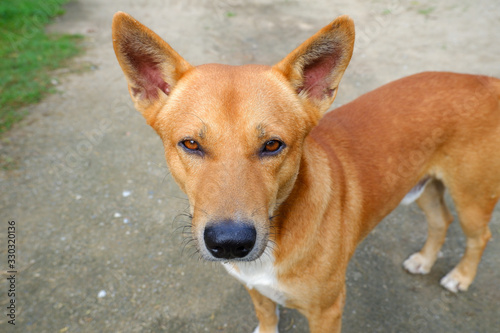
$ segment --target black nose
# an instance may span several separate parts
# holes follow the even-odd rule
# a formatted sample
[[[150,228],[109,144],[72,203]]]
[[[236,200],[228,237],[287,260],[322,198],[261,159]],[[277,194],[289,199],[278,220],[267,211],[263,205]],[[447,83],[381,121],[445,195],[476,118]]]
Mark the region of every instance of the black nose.
[[[230,220],[215,223],[207,226],[204,232],[204,239],[206,247],[211,254],[216,258],[227,259],[243,258],[249,254],[255,245],[256,239],[256,231],[253,225],[245,223]]]

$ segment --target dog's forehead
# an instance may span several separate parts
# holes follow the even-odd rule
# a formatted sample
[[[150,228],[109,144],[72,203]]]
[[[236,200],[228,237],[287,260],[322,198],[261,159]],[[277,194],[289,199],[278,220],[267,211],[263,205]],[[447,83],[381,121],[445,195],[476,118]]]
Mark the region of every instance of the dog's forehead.
[[[182,79],[171,101],[167,103],[169,117],[194,129],[198,127],[200,132],[218,127],[225,127],[225,132],[235,125],[241,128],[253,128],[261,134],[265,131],[269,124],[286,126],[287,123],[298,123],[297,109],[301,107],[287,85],[273,71],[270,66],[257,65],[235,66],[212,64],[198,66]]]
[[[215,99],[227,106],[237,108],[241,106],[246,107],[258,106],[263,107],[282,103],[285,96],[282,90],[286,89],[284,84],[278,78],[269,66],[259,65],[253,65],[235,66],[216,64],[207,64],[196,67],[186,78],[189,82],[187,86],[190,92],[209,100]]]

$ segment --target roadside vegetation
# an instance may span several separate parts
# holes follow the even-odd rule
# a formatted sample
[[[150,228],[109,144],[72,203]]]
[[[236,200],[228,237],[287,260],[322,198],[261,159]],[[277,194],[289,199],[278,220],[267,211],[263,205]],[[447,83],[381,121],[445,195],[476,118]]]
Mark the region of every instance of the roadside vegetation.
[[[0,133],[4,132],[23,117],[22,108],[31,103],[39,102],[45,94],[55,91],[50,72],[64,65],[66,59],[80,53],[79,41],[84,37],[79,35],[57,34],[47,34],[44,27],[53,18],[64,13],[62,6],[69,0],[20,0],[8,1],[0,1]]]

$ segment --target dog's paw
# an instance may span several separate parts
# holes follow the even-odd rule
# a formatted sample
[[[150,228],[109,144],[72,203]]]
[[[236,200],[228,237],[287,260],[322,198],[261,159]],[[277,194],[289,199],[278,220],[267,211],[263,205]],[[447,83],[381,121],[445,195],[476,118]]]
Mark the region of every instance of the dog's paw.
[[[473,280],[461,274],[455,269],[454,269],[445,276],[441,279],[440,283],[443,287],[452,292],[456,293],[459,291],[466,291],[472,282]]]
[[[426,258],[418,252],[412,255],[406,260],[403,263],[403,267],[409,272],[413,274],[428,274],[433,264],[433,262],[431,262]]]

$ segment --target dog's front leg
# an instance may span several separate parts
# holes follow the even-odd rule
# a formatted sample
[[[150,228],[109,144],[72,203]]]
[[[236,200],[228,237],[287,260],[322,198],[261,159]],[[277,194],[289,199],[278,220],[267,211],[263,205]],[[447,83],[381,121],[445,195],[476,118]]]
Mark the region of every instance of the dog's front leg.
[[[259,293],[257,290],[247,288],[247,290],[251,296],[259,323],[258,327],[255,329],[254,333],[278,333],[278,323],[279,319],[277,310],[277,306],[275,302]]]
[[[341,333],[341,323],[343,310],[345,302],[345,298],[346,294],[344,284],[344,287],[335,300],[335,301],[328,306],[319,308],[315,308],[311,309],[305,313],[306,316],[309,322],[310,333]]]

